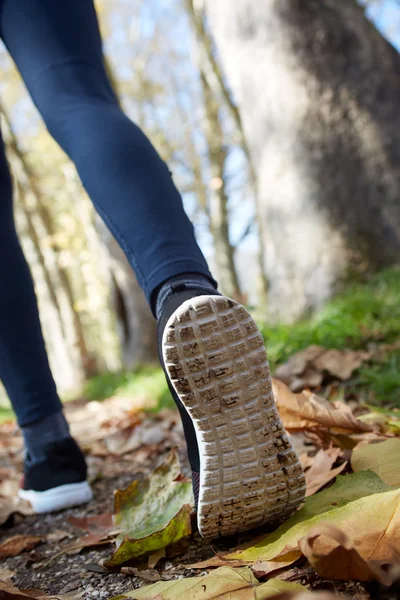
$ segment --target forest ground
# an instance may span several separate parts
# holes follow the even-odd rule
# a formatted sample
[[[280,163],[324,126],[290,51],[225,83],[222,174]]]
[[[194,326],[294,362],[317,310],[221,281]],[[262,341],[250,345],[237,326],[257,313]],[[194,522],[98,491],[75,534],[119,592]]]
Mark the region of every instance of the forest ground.
[[[82,398],[65,403],[66,412],[74,434],[86,453],[95,500],[89,505],[55,514],[39,516],[30,515],[27,506],[13,503],[22,469],[22,441],[14,422],[4,407],[0,430],[0,580],[5,581],[4,598],[18,598],[16,590],[41,589],[43,596],[112,599],[147,584],[206,575],[212,565],[197,568],[188,566],[220,557],[222,566],[224,554],[244,544],[251,547],[267,530],[210,543],[201,539],[192,520],[192,533],[178,541],[166,540],[164,549],[147,552],[145,556],[107,568],[103,565],[115,552],[116,525],[111,523],[115,490],[124,490],[133,480],[142,481],[153,476],[155,467],[163,462],[172,450],[177,447],[183,478],[189,475],[182,430],[177,413],[173,410],[160,372],[144,368],[137,374],[105,375],[89,382]],[[398,301],[400,289],[400,271],[392,268],[366,283],[353,284],[317,315],[293,327],[262,327],[267,342],[273,371],[288,385],[278,395],[284,423],[292,432],[293,441],[305,467],[312,474],[307,483],[315,497],[335,482],[335,473],[341,471],[342,476],[352,478],[351,451],[360,442],[397,440],[400,433],[400,307]],[[328,590],[353,598],[397,598],[400,593],[397,575],[383,585],[384,576],[375,575],[362,584],[348,571],[342,580],[328,577],[319,563],[309,563],[304,555],[270,575],[264,563],[247,562],[262,583],[271,577],[306,586],[309,590]],[[335,407],[331,428],[316,413],[306,424],[299,408],[300,397],[290,392],[289,388],[295,392],[305,388],[312,389]],[[315,458],[320,451],[329,464],[318,466]],[[315,346],[338,350],[334,356],[324,350],[314,351]],[[298,419],[301,426],[293,426],[293,419]],[[347,410],[336,401],[346,402]]]

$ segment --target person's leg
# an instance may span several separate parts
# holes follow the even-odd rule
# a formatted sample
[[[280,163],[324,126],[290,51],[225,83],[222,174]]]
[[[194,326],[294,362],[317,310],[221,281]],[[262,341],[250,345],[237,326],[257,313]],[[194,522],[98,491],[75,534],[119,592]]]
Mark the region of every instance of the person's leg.
[[[208,537],[234,533],[281,518],[289,513],[301,502],[304,492],[304,480],[298,460],[283,429],[272,396],[269,370],[261,335],[247,310],[229,299],[217,295],[214,282],[195,239],[193,227],[184,212],[182,202],[166,167],[142,132],[122,113],[108,82],[102,61],[101,42],[92,0],[70,0],[62,5],[51,0],[3,0],[2,34],[51,133],[73,160],[90,197],[124,250],[158,318],[159,344],[162,362],[184,421],[190,430],[186,432],[188,443],[196,446],[192,463],[197,463],[194,480],[199,483],[198,522],[201,533]]]
[[[0,133],[0,377],[11,401],[24,437],[26,450],[25,472],[26,486],[43,490],[57,485],[78,484],[79,492],[77,496],[75,487],[72,503],[89,500],[90,492],[86,483],[86,468],[83,457],[70,436],[68,425],[62,412],[62,407],[50,369],[42,333],[32,278],[17,236],[13,215],[12,182]],[[60,508],[59,500],[55,505],[53,498],[47,498],[44,508]],[[71,457],[67,468],[60,469],[60,457]],[[48,462],[49,448],[52,456],[50,468]]]
[[[5,156],[3,143],[0,137],[0,377],[11,400],[18,419],[19,425],[23,427],[50,415],[60,412],[61,404],[49,366],[43,339],[32,278],[16,233],[13,214],[12,183]]]
[[[104,68],[101,41],[96,15],[92,0],[70,0],[64,4],[50,0],[3,0],[1,20],[2,36],[21,73],[31,95],[43,117],[50,132],[74,162],[84,185],[95,206],[125,252],[149,301],[154,299],[154,293],[161,284],[177,274],[193,273],[202,276],[212,290],[214,283],[206,262],[196,242],[193,227],[184,210],[181,197],[174,184],[168,169],[142,131],[124,115],[113,92]]]
[[[33,99],[43,117],[50,132],[74,162],[84,185],[96,208],[122,247],[146,295],[155,316],[168,318],[175,307],[192,296],[208,293],[216,294],[216,286],[203,255],[196,241],[193,227],[184,210],[181,197],[174,184],[169,170],[141,130],[124,115],[108,80],[103,61],[102,46],[96,15],[92,0],[71,0],[63,4],[49,0],[3,0],[0,16],[0,28],[3,39],[18,67]],[[192,441],[194,434],[192,422],[183,410],[182,414],[186,438]],[[197,447],[188,442],[190,463],[195,470],[199,468]],[[172,390],[179,407],[179,401]]]

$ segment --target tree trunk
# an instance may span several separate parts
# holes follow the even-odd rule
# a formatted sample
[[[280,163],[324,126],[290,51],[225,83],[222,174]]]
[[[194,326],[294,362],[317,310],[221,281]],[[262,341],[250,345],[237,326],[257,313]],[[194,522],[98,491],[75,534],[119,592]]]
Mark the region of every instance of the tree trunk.
[[[222,126],[218,101],[209,85],[204,73],[200,68],[200,75],[204,101],[205,121],[204,127],[211,173],[209,209],[208,213],[210,228],[214,244],[218,278],[222,291],[228,296],[240,300],[242,295],[234,261],[234,250],[229,238],[228,196],[226,192],[225,169],[227,154]]]
[[[137,282],[135,275],[122,250],[102,220],[98,216],[98,229],[102,240],[107,249],[111,279],[111,297],[117,320],[117,327],[121,345],[124,366],[131,369],[143,364],[158,364],[158,358],[156,342],[156,322],[148,306],[147,301],[142,290]]]
[[[275,317],[290,320],[319,305],[330,296],[350,269],[375,269],[398,261],[400,254],[400,204],[398,200],[400,185],[400,140],[397,134],[400,126],[400,57],[365,18],[361,8],[351,0],[267,0],[263,2],[248,0],[207,0],[208,14],[228,78],[237,99],[255,167],[267,238],[265,243],[270,306]]]
[[[235,129],[235,137],[246,157],[250,182],[254,195],[257,226],[259,238],[259,247],[258,260],[260,272],[260,302],[265,304],[267,300],[268,288],[263,247],[262,222],[258,198],[257,179],[251,152],[244,130],[241,115],[224,77],[223,71],[215,52],[214,42],[207,25],[204,1],[199,2],[195,0],[185,0],[185,6],[191,22],[200,53],[200,63],[204,78],[215,99],[220,96],[232,119]]]

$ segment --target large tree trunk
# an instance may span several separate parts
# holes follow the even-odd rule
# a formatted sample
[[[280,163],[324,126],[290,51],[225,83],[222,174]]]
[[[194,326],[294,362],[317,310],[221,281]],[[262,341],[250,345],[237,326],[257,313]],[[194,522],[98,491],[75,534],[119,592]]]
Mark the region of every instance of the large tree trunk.
[[[276,317],[291,319],[320,304],[330,296],[349,269],[373,269],[398,261],[400,254],[400,203],[398,197],[400,186],[400,57],[365,18],[362,10],[354,1],[346,0],[207,0],[208,14],[228,78],[238,102],[256,170],[263,215],[270,305]]]

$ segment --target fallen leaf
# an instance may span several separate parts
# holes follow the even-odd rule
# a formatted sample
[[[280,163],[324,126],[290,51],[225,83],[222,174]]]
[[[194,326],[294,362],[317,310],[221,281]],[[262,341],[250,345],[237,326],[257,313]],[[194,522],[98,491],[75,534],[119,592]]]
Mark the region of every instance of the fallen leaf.
[[[43,592],[39,590],[20,590],[14,586],[0,580],[0,596],[1,600],[24,600],[27,598],[39,600],[79,600],[82,596],[82,592],[77,595],[63,595],[61,594],[48,596],[43,594]]]
[[[17,573],[8,569],[0,569],[0,581],[5,582],[9,582],[16,574]]]
[[[71,524],[78,528],[88,532],[88,534],[80,538],[76,539],[66,546],[63,547],[61,551],[56,554],[49,559],[46,564],[48,564],[63,554],[78,554],[82,549],[110,543],[121,531],[114,525],[112,514],[106,513],[104,514],[81,518],[69,517],[68,520]]]
[[[144,445],[158,444],[165,439],[165,430],[164,432],[158,423],[149,427],[141,426],[129,427],[118,431],[104,439],[105,444],[109,453],[117,455],[122,455],[137,449]]]
[[[307,591],[303,592],[286,592],[273,597],[269,600],[337,600],[337,598],[345,598],[348,600],[348,596],[344,596],[335,594],[332,594],[328,592],[312,592]]]
[[[161,559],[165,558],[166,554],[166,549],[165,548],[161,548],[148,555],[148,567],[152,569],[154,568]]]
[[[46,565],[50,564],[53,560],[64,554],[79,554],[84,548],[88,548],[95,547],[101,545],[111,544],[117,534],[116,532],[94,532],[86,535],[73,541],[69,544],[63,547],[61,551],[51,557],[46,563]]]
[[[23,552],[32,549],[36,546],[43,541],[43,537],[27,535],[15,535],[4,540],[0,545],[0,558],[4,558],[17,556]]]
[[[203,577],[193,577],[177,580],[159,582],[124,594],[112,600],[120,600],[126,598],[156,600],[186,600],[199,597],[203,600],[211,600],[215,598],[231,598],[237,600],[263,600],[285,591],[301,591],[306,589],[301,585],[276,579],[260,584],[248,566],[237,569],[233,569],[229,567],[222,567]]]
[[[331,429],[335,432],[355,432],[372,431],[373,427],[356,419],[346,405],[336,406],[323,398],[306,391],[300,394],[294,394],[285,384],[273,378],[273,389],[275,400],[285,428],[289,430],[300,431],[320,427]]]
[[[258,579],[264,577],[289,566],[296,562],[298,559],[298,552],[296,551],[291,554],[289,553],[282,558],[277,557],[277,559],[273,561],[261,561],[254,563],[251,567],[253,572]]]
[[[354,371],[364,362],[370,359],[373,353],[366,351],[356,351],[347,349],[341,350],[333,349],[329,349],[320,354],[314,361],[314,365],[317,370],[322,372],[325,371],[343,381],[350,379]]]
[[[164,548],[178,540],[191,534],[191,523],[190,516],[192,509],[190,505],[186,504],[179,511],[176,515],[174,515],[169,523],[163,523],[161,531],[155,531],[143,537],[134,538],[134,531],[129,534],[123,535],[121,542],[114,554],[104,565],[108,568],[118,566],[136,557],[143,556],[160,548]],[[142,535],[140,531],[137,535]]]
[[[190,516],[193,504],[192,486],[190,482],[184,483],[174,481],[180,472],[180,465],[176,452],[172,452],[166,462],[153,471],[150,476],[141,481],[135,481],[124,490],[115,492],[115,499],[114,518],[116,525],[120,527],[121,533],[116,540],[117,550],[106,564],[107,567],[119,565],[133,558],[147,554],[166,547],[191,534],[191,525]]]
[[[329,453],[321,449],[313,458],[312,467],[305,472],[306,482],[306,497],[312,495],[337,476],[346,467],[346,462],[335,469],[332,470],[332,467],[341,453],[341,450],[337,448]]]
[[[30,503],[17,497],[8,498],[0,497],[0,525],[4,524],[13,514],[20,514],[25,516],[34,514],[34,510]]]
[[[321,523],[312,529],[300,542],[300,547],[302,552],[306,557],[311,565],[320,576],[326,579],[343,580],[348,581],[352,580],[361,581],[377,581],[383,585],[388,586],[393,585],[393,579],[389,573],[383,569],[381,561],[373,561],[362,558],[347,535],[339,528],[329,523]]]
[[[229,554],[227,558],[252,562],[265,560],[270,561],[280,557],[282,561],[288,553],[297,553],[301,557],[301,551],[298,546],[299,540],[307,534],[310,528],[323,521],[327,521],[344,529],[363,558],[393,562],[397,552],[400,552],[400,490],[392,488],[386,484],[374,473],[370,471],[361,472],[345,476],[339,476],[333,486],[317,494],[306,499],[304,506],[293,515],[274,532],[269,534],[255,545],[245,550]]]
[[[60,530],[55,530],[55,531],[46,535],[46,537],[47,541],[52,542],[58,542],[63,540],[66,538],[72,537],[72,535],[68,532]]]
[[[199,569],[203,570],[209,568],[216,568],[224,566],[235,567],[247,566],[245,562],[246,561],[230,559],[226,559],[222,556],[214,556],[209,559],[199,562],[182,566],[187,569]]]
[[[111,513],[102,514],[88,517],[81,518],[73,517],[69,517],[68,520],[73,526],[83,530],[87,532],[101,532],[105,533],[110,532],[116,529],[113,519],[113,517]]]
[[[330,375],[344,381],[349,379],[353,373],[364,361],[369,360],[372,356],[372,352],[361,351],[330,349],[319,346],[313,345],[291,356],[285,364],[279,366],[275,373],[275,377],[287,384],[292,391],[300,391],[306,387],[313,388],[320,386],[322,384],[326,374]]]
[[[292,554],[292,557],[289,553],[282,559],[278,558],[273,561],[262,561],[256,562],[250,567],[258,579],[291,565],[298,560],[299,556],[297,551]],[[216,568],[226,566],[234,568],[237,567],[247,566],[245,561],[226,558],[223,556],[215,556],[207,560],[188,565],[181,565],[185,568],[190,569],[201,569]]]
[[[120,571],[123,574],[130,575],[141,578],[145,581],[150,582],[155,582],[160,580],[161,578],[160,574],[154,569],[140,569],[133,567],[122,567]]]
[[[378,474],[383,481],[389,485],[396,486],[400,486],[400,439],[394,438],[379,443],[360,445],[354,449],[351,458],[351,465],[354,472],[357,472],[366,469],[373,471]]]

